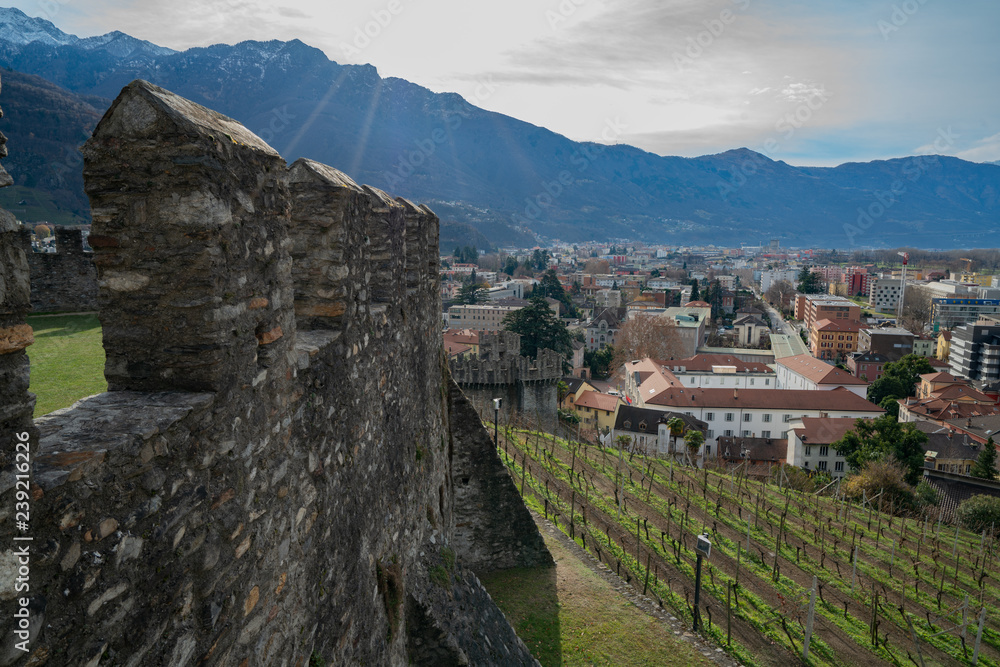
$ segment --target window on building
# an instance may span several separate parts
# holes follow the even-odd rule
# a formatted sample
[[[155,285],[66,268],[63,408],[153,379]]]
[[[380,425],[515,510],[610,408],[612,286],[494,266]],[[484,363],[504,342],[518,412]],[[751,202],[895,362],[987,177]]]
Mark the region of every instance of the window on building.
[[[705,448],[705,455],[707,456],[711,454],[711,447],[710,445],[706,445]]]
[[[819,455],[822,456],[828,456],[828,445],[821,445],[819,449]]]
[[[730,422],[734,421],[734,413],[729,412],[731,413],[725,413],[725,420],[726,422]]]
[[[827,461],[825,460],[820,460],[817,465],[817,469],[821,471],[826,471],[827,469]]]
[[[705,415],[705,419],[706,421],[710,421],[714,420],[715,417],[713,412],[706,412]]]
[[[763,431],[762,432],[761,437],[766,438],[770,438],[771,436],[771,431],[767,430]]]
[[[811,455],[812,450],[811,446],[805,446],[804,451],[804,456],[806,457],[810,457]]]
[[[784,414],[783,417],[783,422],[787,423],[791,421],[791,415],[789,414]]]
[[[751,386],[754,385],[755,382],[754,378],[751,378],[749,382]]]
[[[843,472],[844,468],[844,462],[842,461],[836,461],[834,464],[834,471],[837,472]]]
[[[746,422],[751,422],[752,420],[752,414],[750,413],[745,413],[743,416],[743,421]]]
[[[747,438],[747,437],[751,437],[751,431],[749,430],[743,430],[742,433],[742,437]]]
[[[733,435],[733,431],[730,429],[726,429],[724,432],[724,436],[727,437],[732,437]]]
[[[710,440],[714,438],[714,431],[710,429],[706,431],[706,439]]]
[[[762,415],[762,421],[765,423],[770,423],[772,415],[770,413],[766,413]]]

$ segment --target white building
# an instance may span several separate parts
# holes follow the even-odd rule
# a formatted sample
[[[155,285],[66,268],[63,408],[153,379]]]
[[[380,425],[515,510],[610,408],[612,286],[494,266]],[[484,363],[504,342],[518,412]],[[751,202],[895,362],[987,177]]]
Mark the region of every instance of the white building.
[[[771,269],[762,271],[760,280],[762,293],[766,292],[775,282],[786,281],[794,285],[797,283],[800,269],[794,268],[788,268],[786,269]]]
[[[902,283],[901,279],[886,278],[878,278],[870,281],[869,292],[869,302],[870,306],[878,310],[889,312],[895,311],[898,307],[902,287]]]
[[[801,354],[777,359],[776,366],[777,388],[781,389],[796,390],[828,391],[838,388],[844,388],[865,399],[869,383],[845,371],[807,354]]]
[[[876,418],[885,411],[845,388],[839,387],[830,391],[800,390],[684,387],[673,373],[645,359],[638,364],[626,365],[626,393],[638,407],[684,413],[707,423],[706,443],[710,448],[719,436],[737,437],[790,438],[791,426],[805,418]]]
[[[836,478],[845,476],[848,471],[846,460],[831,444],[843,438],[846,433],[855,427],[855,419],[839,418],[804,418],[792,425],[788,440],[786,463],[811,471],[825,472]]]

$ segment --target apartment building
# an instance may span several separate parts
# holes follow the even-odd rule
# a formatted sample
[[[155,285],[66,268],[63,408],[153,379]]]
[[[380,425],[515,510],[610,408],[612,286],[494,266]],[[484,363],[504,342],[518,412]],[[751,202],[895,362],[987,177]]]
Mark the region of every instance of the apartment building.
[[[952,375],[972,380],[989,381],[1000,379],[1000,323],[994,320],[959,326],[952,331],[950,346],[949,363]]]
[[[883,355],[890,361],[897,361],[904,356],[913,353],[916,336],[907,330],[899,327],[889,327],[885,328],[878,328],[862,329],[859,334],[859,343],[858,350],[863,352],[870,351]]]
[[[857,320],[837,320],[823,319],[814,323],[809,332],[811,354],[817,358],[837,362],[844,361],[858,350],[858,338],[862,325]]]
[[[993,299],[955,298],[938,298],[932,299],[932,323],[936,330],[945,329],[953,329],[959,326],[972,323],[984,316],[993,315],[1000,315],[1000,300]]]
[[[894,312],[898,307],[902,289],[902,280],[890,278],[878,278],[870,282],[868,297],[870,306],[874,309],[885,312]]]
[[[801,299],[801,317],[799,311],[799,304],[797,303],[796,317],[802,320],[807,328],[811,328],[815,322],[825,319],[836,321],[845,320],[859,322],[861,317],[861,307],[848,299],[843,297],[823,294],[803,295]]]

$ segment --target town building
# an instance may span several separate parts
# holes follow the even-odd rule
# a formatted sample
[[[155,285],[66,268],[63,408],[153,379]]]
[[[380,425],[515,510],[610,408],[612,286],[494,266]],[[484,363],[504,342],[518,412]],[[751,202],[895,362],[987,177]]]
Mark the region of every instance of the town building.
[[[814,323],[809,329],[810,345],[810,352],[817,358],[836,362],[845,361],[852,354],[858,350],[858,337],[862,325],[857,320],[838,320],[822,319]]]
[[[933,335],[922,335],[915,338],[913,342],[913,354],[929,358],[936,358],[938,343],[938,337]]]
[[[950,344],[949,364],[953,375],[973,380],[990,381],[1000,379],[1000,322],[992,321],[984,321],[957,327],[952,332]]]
[[[509,313],[519,310],[522,306],[505,306],[494,304],[487,305],[453,305],[448,310],[448,327],[454,329],[472,329],[480,331],[498,331],[503,328],[502,321]]]
[[[898,306],[902,288],[902,280],[890,278],[877,278],[870,282],[868,298],[870,306],[876,310],[886,312],[895,312]]]
[[[744,313],[737,316],[733,323],[737,346],[756,346],[760,345],[762,335],[770,332],[769,326],[757,315],[750,313]]]
[[[927,435],[929,441],[924,445],[925,453],[925,468],[958,474],[968,475],[980,454],[984,445],[980,442],[945,426],[929,422],[916,422],[916,427]]]
[[[777,389],[796,390],[829,391],[839,387],[851,391],[860,397],[865,398],[867,394],[868,382],[808,354],[804,354],[775,360]]]
[[[585,336],[585,342],[589,351],[595,351],[607,346],[614,346],[617,334],[623,323],[625,315],[624,309],[618,308],[604,308],[587,326]]]
[[[596,391],[583,391],[575,401],[573,409],[579,418],[584,429],[593,430],[602,433],[611,429],[614,425],[618,408],[621,402],[618,396],[614,396]]]
[[[670,380],[681,386],[703,388],[774,388],[776,384],[775,374],[771,367],[764,363],[744,361],[734,355],[724,354],[698,354],[687,358],[663,361],[654,370],[663,374]],[[644,361],[635,361],[625,364],[624,369],[626,373],[632,372],[632,380],[635,381],[635,372],[640,369],[649,370],[649,365],[643,366]]]
[[[936,358],[941,361],[949,362],[950,352],[951,331],[941,331],[937,337],[937,345]]]
[[[706,440],[709,445],[719,436],[785,438],[792,422],[805,417],[832,417],[873,418],[885,413],[882,409],[843,387],[827,391],[806,390],[703,388],[685,387],[652,364],[647,364],[644,371],[627,379],[625,390],[635,406],[682,412],[708,423]]]
[[[820,294],[813,295],[800,295],[796,300],[796,319],[801,319],[807,329],[811,329],[816,322],[825,319],[837,321],[842,320],[860,322],[861,310],[859,305],[843,297]]]
[[[787,269],[770,269],[762,271],[760,279],[761,289],[762,293],[766,293],[774,283],[785,281],[795,285],[797,282],[800,269],[796,268],[789,268]]]
[[[889,327],[887,328],[869,328],[860,330],[859,335],[858,350],[863,352],[870,351],[883,355],[891,361],[897,361],[903,357],[913,353],[915,335],[907,330],[899,327]]]
[[[748,465],[748,474],[754,475],[767,474],[772,466],[778,466],[786,464],[787,448],[787,438],[736,437],[719,436],[715,448],[715,458],[718,463],[730,466],[737,465]],[[712,451],[705,454],[711,455]]]
[[[704,433],[708,426],[703,422],[685,414],[640,408],[627,405],[620,405],[609,441],[613,444],[618,436],[623,435],[631,437],[633,447],[648,455],[670,454],[686,447],[682,436],[673,437],[665,423],[676,417],[684,423],[684,431],[697,430]]]
[[[949,329],[976,322],[980,317],[1000,314],[1000,300],[994,299],[980,299],[955,297],[953,298],[938,298],[932,299],[932,310],[931,319],[934,330]]]
[[[870,383],[878,379],[882,376],[885,364],[889,363],[889,359],[883,355],[869,351],[867,352],[857,352],[849,357],[846,364],[850,372],[855,376]]]
[[[846,460],[832,445],[842,439],[847,433],[855,428],[855,419],[838,417],[832,418],[821,418],[805,417],[792,424],[789,432],[787,450],[787,463],[808,471],[825,472],[835,478],[847,476],[848,468]]]

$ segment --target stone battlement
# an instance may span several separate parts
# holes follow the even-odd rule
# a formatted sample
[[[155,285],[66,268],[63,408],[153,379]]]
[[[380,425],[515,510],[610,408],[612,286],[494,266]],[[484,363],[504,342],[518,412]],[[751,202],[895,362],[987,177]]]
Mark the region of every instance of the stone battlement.
[[[141,80],[122,90],[84,148],[84,177],[93,212],[92,235],[109,391],[32,422],[33,396],[27,392],[27,264],[9,213],[0,217],[0,312],[0,438],[29,432],[32,457],[30,659],[61,664],[188,665],[425,664],[535,664],[473,573],[552,561],[476,413],[449,374],[441,343],[437,267],[438,220],[429,209],[356,183],[336,169],[304,159],[287,167],[280,155],[236,122]],[[11,615],[0,621],[0,665],[21,664],[30,658],[12,646]],[[9,455],[3,462],[0,525],[11,527],[13,504]],[[0,601],[12,605],[14,579],[0,575]],[[13,566],[13,552],[2,551],[0,573]]]

